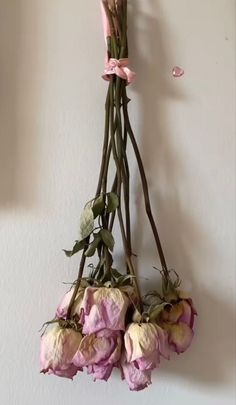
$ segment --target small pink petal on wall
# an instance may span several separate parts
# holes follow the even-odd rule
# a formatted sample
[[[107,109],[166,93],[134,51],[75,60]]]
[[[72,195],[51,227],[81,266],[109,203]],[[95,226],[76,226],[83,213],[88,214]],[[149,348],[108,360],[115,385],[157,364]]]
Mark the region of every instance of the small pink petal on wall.
[[[172,71],[173,77],[177,78],[183,76],[184,74],[184,70],[181,68],[177,66],[175,66]]]

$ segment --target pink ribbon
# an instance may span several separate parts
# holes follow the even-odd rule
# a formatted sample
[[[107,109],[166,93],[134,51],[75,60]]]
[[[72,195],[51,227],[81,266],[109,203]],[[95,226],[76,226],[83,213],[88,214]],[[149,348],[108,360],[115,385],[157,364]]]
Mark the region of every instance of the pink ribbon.
[[[132,71],[131,71],[129,67],[128,68],[129,62],[128,58],[120,59],[118,60],[114,58],[110,58],[106,63],[106,64],[103,76],[102,76],[104,80],[110,80],[110,75],[114,74],[122,79],[126,80],[128,84],[132,83],[136,74]]]
[[[104,33],[105,41],[106,43],[107,37],[108,37],[112,36],[111,35],[111,30],[108,19],[106,13],[105,9],[104,8],[103,2],[101,0],[101,6],[102,20]]]

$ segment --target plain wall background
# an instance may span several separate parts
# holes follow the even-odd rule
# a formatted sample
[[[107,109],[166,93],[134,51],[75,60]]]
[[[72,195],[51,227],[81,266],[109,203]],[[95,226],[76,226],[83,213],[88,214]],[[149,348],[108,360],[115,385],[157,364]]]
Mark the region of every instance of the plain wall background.
[[[176,269],[193,295],[199,314],[195,339],[191,349],[185,354],[163,363],[160,371],[154,373],[153,386],[141,393],[131,393],[115,372],[109,383],[93,383],[85,372],[72,382],[38,374],[39,330],[43,322],[52,318],[57,304],[66,288],[62,281],[69,282],[75,279],[79,257],[68,260],[60,249],[71,247],[78,234],[79,215],[85,202],[93,196],[97,181],[104,121],[104,103],[107,84],[101,80],[105,50],[101,25],[99,1],[63,0],[0,0],[0,275],[1,330],[0,335],[0,372],[1,405],[24,405],[94,403],[98,404],[181,405],[193,404],[212,405],[235,405],[235,326],[234,322],[235,300],[235,38],[235,0],[130,0],[129,23],[131,65],[137,72],[136,83],[128,88],[132,102],[130,106],[131,119],[139,142],[149,181],[153,208],[159,227],[169,266]],[[133,172],[133,223],[135,252],[139,255],[137,266],[145,289],[159,278],[152,265],[159,266],[151,233],[144,214],[137,168],[130,153]],[[170,73],[176,63],[185,69],[185,76],[175,80]],[[118,240],[115,260],[119,263],[121,248]]]

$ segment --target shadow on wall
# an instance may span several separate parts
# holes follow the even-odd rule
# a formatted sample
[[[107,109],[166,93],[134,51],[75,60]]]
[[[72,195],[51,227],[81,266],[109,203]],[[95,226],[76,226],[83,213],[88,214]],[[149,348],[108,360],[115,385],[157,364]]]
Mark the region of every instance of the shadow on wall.
[[[149,10],[149,14],[144,14],[141,10],[141,1],[131,2],[132,23],[129,30],[130,38],[131,60],[138,61],[136,70],[138,79],[134,86],[134,90],[138,93],[140,101],[140,129],[141,139],[145,139],[144,143],[139,146],[147,173],[147,178],[149,172],[155,173],[153,184],[149,181],[151,188],[152,203],[154,216],[160,211],[159,226],[161,238],[164,242],[168,240],[168,244],[164,243],[169,264],[174,264],[175,268],[184,279],[191,280],[193,287],[193,295],[199,316],[197,321],[196,336],[190,351],[177,358],[169,363],[164,362],[160,372],[181,376],[185,379],[190,379],[197,384],[225,384],[232,378],[234,367],[234,309],[224,300],[224,296],[217,297],[202,288],[196,286],[200,284],[191,272],[194,268],[193,254],[208,249],[216,254],[211,237],[206,229],[201,229],[181,203],[178,186],[186,173],[184,163],[171,143],[168,125],[170,118],[166,113],[166,102],[172,100],[188,102],[187,96],[181,91],[177,91],[168,79],[174,64],[182,62],[173,60],[164,39],[170,37],[167,26],[159,16],[161,12],[159,1],[147,0],[145,6]],[[138,215],[135,224],[134,235],[140,235],[140,239],[135,244],[135,252],[143,251],[149,263],[156,263],[156,257],[152,248],[153,244],[144,232],[138,232],[141,228],[140,215]],[[140,27],[136,27],[134,23],[141,20],[142,26],[141,35],[147,57],[142,54],[137,37]],[[140,198],[137,202],[137,212],[143,209],[143,204]],[[153,289],[153,280],[149,280],[150,289]],[[212,280],[212,291],[214,291],[214,280]],[[157,145],[154,152],[153,145]],[[139,188],[137,195],[140,196]]]
[[[16,174],[17,170],[16,165],[17,156],[16,117],[16,85],[17,63],[17,24],[18,8],[15,1],[11,2],[6,0],[1,2],[0,11],[0,206],[3,203],[13,202],[15,200],[16,182]]]
[[[30,65],[35,65],[33,50],[37,49],[37,43],[33,43],[34,39],[33,33],[36,29],[32,20],[38,14],[31,12],[31,20],[27,17],[23,22],[22,5],[18,0],[1,0],[0,5],[0,207],[27,206],[32,204],[36,181],[36,172],[35,168],[37,157],[35,154],[34,133],[32,126],[34,115],[35,94],[34,81],[36,69]],[[34,29],[26,33],[30,23]]]

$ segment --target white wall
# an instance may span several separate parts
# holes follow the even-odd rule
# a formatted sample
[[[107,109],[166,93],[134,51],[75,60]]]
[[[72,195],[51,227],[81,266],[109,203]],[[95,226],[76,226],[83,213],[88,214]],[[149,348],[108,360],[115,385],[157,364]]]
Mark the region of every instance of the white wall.
[[[56,305],[65,288],[61,281],[72,281],[76,275],[78,259],[66,259],[60,249],[70,247],[77,234],[79,214],[84,203],[93,195],[96,184],[103,128],[103,107],[107,84],[99,79],[103,68],[104,47],[98,1],[64,0],[0,0],[0,199],[1,295],[0,372],[1,405],[24,405],[94,403],[98,404],[180,405],[187,404],[218,405],[235,403],[234,347],[235,271],[234,227],[235,215],[235,0],[130,0],[130,37],[132,66],[137,70],[136,84],[128,89],[132,99],[131,116],[139,141],[149,180],[153,206],[170,267],[175,267],[191,290],[199,312],[196,336],[192,348],[184,355],[162,363],[162,368],[155,374],[152,388],[141,393],[130,393],[116,372],[108,384],[94,383],[84,373],[73,382],[40,375],[38,360],[40,325],[53,316]],[[135,250],[139,255],[139,269],[145,289],[159,277],[151,267],[158,264],[150,232],[144,214],[136,214],[143,209],[136,167],[132,159],[133,177]],[[171,70],[176,63],[187,71],[182,79],[172,79]]]

